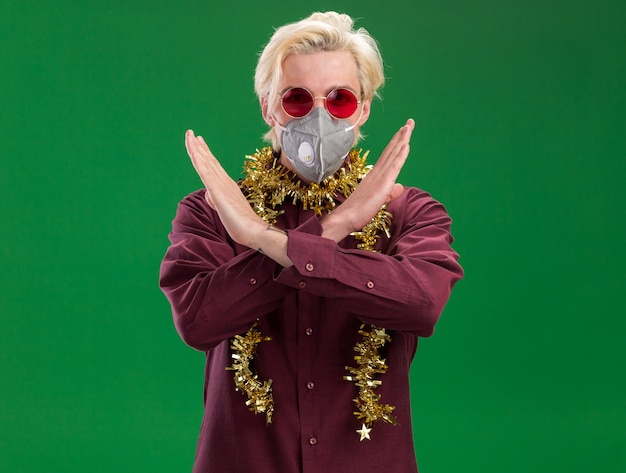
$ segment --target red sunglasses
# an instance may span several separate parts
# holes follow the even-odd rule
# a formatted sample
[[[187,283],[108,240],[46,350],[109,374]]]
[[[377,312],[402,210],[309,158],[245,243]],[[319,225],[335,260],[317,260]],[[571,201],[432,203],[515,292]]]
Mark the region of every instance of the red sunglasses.
[[[325,107],[331,116],[338,119],[345,119],[352,116],[361,102],[350,89],[338,88],[333,90],[325,97],[315,97],[308,89],[301,87],[288,88],[282,95],[281,100],[282,107],[286,114],[293,118],[301,118],[305,116],[312,110],[315,99],[320,98],[324,100]]]

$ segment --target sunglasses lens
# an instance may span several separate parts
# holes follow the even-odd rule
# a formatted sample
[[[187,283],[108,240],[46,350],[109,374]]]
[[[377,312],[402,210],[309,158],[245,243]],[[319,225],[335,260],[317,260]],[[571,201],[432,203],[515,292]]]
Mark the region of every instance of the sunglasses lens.
[[[350,117],[356,110],[358,106],[358,100],[354,94],[354,93],[347,89],[335,89],[327,96],[326,105],[328,110],[331,115],[337,118],[344,119]]]
[[[282,97],[282,104],[283,108],[287,114],[293,117],[299,118],[308,114],[312,108],[314,100],[310,92],[303,88],[292,88],[285,92]]]

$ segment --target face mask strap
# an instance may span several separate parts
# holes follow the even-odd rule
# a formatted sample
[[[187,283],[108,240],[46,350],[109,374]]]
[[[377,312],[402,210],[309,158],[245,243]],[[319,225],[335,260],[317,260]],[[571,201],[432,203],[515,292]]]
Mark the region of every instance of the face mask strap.
[[[354,130],[354,129],[359,123],[362,117],[363,111],[363,106],[361,106],[361,108],[359,116],[356,122],[352,125],[344,129],[345,132],[348,132]]]
[[[275,127],[279,128],[281,131],[282,132],[286,131],[287,129],[287,128],[280,124],[277,118],[273,115],[272,116],[274,119],[275,123]]]

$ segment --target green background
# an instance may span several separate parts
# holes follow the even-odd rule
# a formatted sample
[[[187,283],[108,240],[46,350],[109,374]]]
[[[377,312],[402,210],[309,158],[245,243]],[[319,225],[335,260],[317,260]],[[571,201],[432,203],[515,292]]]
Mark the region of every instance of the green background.
[[[416,120],[412,151],[400,181],[426,189],[448,206],[466,277],[455,290],[434,337],[423,341],[412,371],[416,452],[422,472],[626,472],[626,362],[623,251],[626,154],[626,7],[624,1],[596,0],[329,1],[279,2],[3,0],[0,10],[0,203],[2,210],[0,289],[0,472],[177,472],[190,470],[201,416],[203,355],[185,346],[174,331],[168,304],[157,287],[158,271],[177,201],[201,185],[184,151],[183,134],[190,127],[203,135],[234,178],[240,176],[242,157],[262,145],[263,124],[251,83],[257,54],[275,27],[318,10],[333,9],[350,13],[380,41],[387,68],[383,100],[375,102],[363,145],[376,158],[394,131],[410,116]]]

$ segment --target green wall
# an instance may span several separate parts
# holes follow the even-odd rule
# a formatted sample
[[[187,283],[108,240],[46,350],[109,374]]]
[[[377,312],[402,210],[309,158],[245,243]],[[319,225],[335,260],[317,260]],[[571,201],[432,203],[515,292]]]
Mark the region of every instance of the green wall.
[[[239,176],[243,156],[260,146],[264,127],[251,84],[256,55],[275,27],[325,8],[351,13],[381,42],[389,79],[364,131],[370,137],[362,144],[374,158],[405,119],[414,116],[417,125],[402,182],[429,190],[450,211],[466,278],[458,285],[433,338],[422,341],[412,374],[416,447],[421,470],[426,473],[473,472],[626,472],[626,424],[624,256],[621,240],[625,229],[626,107],[625,3],[611,0],[346,1],[268,2],[169,1],[15,1],[0,5],[0,204],[2,211],[0,292],[0,472],[167,472],[190,471],[201,414],[203,356],[182,344],[172,325],[168,304],[157,287],[157,275],[177,201],[201,185],[184,151],[183,132],[190,127],[203,134],[232,176]]]

